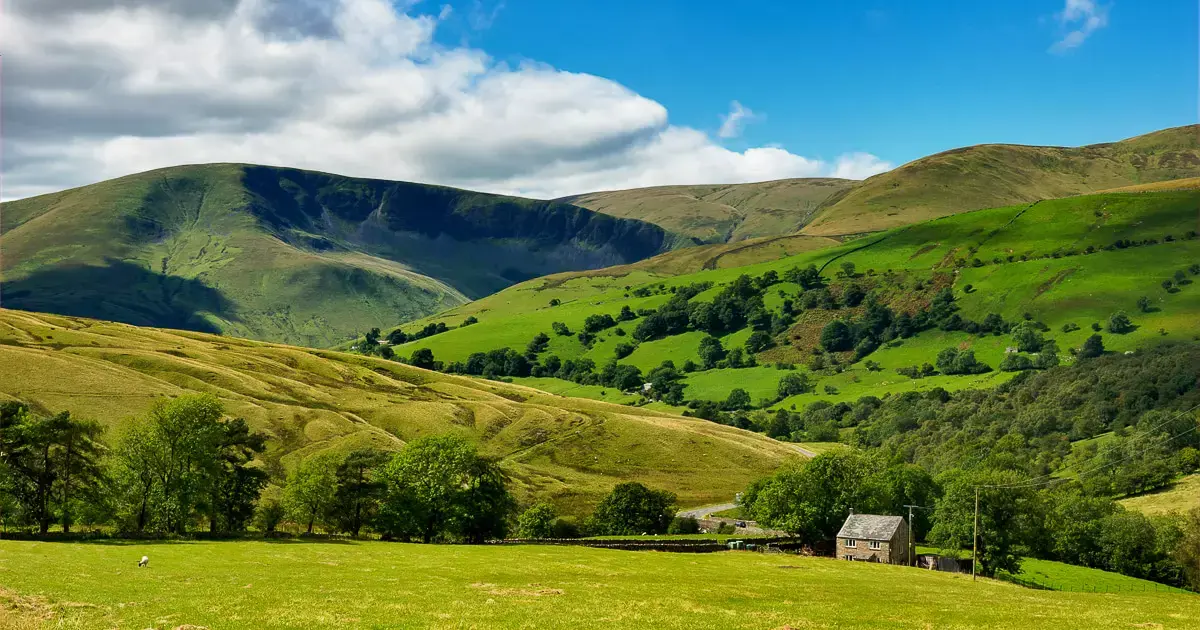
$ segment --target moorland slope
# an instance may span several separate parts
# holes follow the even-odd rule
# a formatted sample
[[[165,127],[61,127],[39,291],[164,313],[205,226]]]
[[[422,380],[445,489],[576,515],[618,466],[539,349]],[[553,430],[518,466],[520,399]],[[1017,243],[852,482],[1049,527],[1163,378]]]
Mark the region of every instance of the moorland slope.
[[[559,396],[519,385],[444,375],[381,359],[188,332],[172,331],[4,309],[0,315],[0,398],[25,401],[42,413],[64,411],[103,423],[113,441],[132,417],[144,414],[158,397],[205,391],[221,398],[230,414],[242,417],[270,437],[265,463],[278,481],[303,458],[321,451],[343,452],[368,445],[394,450],[418,436],[458,433],[475,442],[485,454],[499,458],[520,500],[548,499],[568,513],[583,513],[619,481],[636,480],[677,493],[682,504],[694,505],[727,500],[751,481],[801,453],[794,447],[745,431],[667,413]]]
[[[429,185],[352,178],[300,170],[229,164],[215,164],[164,169],[4,204],[2,233],[4,305],[19,309],[107,319],[134,324],[226,333],[242,337],[319,346],[331,345],[374,326],[389,325],[443,310],[527,279],[565,270],[589,269],[642,260],[685,242],[655,225],[598,214],[570,204],[498,196]]]

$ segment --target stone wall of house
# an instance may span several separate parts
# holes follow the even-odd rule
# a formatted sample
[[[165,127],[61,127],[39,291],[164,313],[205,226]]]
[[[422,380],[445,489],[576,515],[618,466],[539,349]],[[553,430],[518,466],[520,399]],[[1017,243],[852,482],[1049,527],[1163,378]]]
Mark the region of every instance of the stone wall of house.
[[[892,564],[907,564],[907,533],[906,528],[901,528],[892,541],[880,541],[877,549],[871,547],[871,541],[860,539],[855,540],[855,547],[848,546],[849,539],[839,538],[837,542],[836,557],[840,559],[850,559],[857,561],[877,562]]]

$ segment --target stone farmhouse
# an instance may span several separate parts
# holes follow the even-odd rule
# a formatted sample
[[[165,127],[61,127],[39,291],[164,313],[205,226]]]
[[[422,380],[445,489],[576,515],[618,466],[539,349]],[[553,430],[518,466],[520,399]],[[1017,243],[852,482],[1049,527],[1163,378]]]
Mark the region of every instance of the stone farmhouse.
[[[909,551],[908,526],[901,516],[891,516],[856,514],[852,512],[837,535],[836,557],[846,560],[895,564],[909,564]]]

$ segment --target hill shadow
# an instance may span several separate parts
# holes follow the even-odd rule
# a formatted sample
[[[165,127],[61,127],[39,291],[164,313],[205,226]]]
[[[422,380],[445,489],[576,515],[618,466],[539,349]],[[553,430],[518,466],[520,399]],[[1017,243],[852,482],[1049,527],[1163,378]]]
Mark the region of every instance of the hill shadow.
[[[122,260],[107,259],[104,265],[74,265],[46,268],[20,279],[4,282],[0,294],[3,306],[7,308],[99,319],[138,325],[217,333],[221,332],[217,327],[203,318],[202,313],[210,313],[230,321],[237,321],[233,303],[220,292],[197,280],[163,275]]]

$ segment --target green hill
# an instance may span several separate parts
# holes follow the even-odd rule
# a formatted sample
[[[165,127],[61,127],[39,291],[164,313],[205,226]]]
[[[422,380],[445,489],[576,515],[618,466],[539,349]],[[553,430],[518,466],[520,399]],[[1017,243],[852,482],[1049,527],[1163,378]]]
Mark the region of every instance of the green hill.
[[[668,230],[696,238],[708,243],[740,241],[750,238],[794,233],[807,224],[822,206],[857,185],[853,180],[826,178],[810,178],[728,185],[669,186],[592,193],[565,198],[561,200],[614,216],[637,219],[657,224]]]
[[[614,216],[643,220],[708,243],[742,242],[752,238],[784,236],[800,231],[810,236],[835,237],[875,232],[956,213],[1131,187],[1127,192],[1181,187],[1168,181],[1200,176],[1200,125],[1163,130],[1117,142],[1073,148],[991,144],[960,148],[925,157],[862,181],[811,178],[728,185],[669,186],[590,193],[562,200]]]
[[[665,360],[701,363],[700,341],[708,335],[687,322],[679,333],[634,339],[649,310],[667,305],[674,292],[695,283],[713,283],[688,302],[709,304],[738,277],[771,278],[759,293],[773,347],[754,353],[759,367],[702,369],[686,375],[685,399],[723,401],[735,387],[747,390],[753,403],[773,397],[781,377],[793,371],[810,374],[815,391],[784,399],[778,405],[802,407],[820,400],[835,402],[917,389],[991,387],[1016,374],[999,370],[1013,337],[978,328],[994,312],[1009,328],[1029,318],[1045,329],[1041,335],[1057,343],[1063,363],[1098,329],[1108,351],[1127,351],[1163,340],[1192,340],[1200,328],[1200,238],[1200,191],[1178,191],[1090,195],[957,214],[824,248],[747,265],[674,275],[644,264],[533,280],[402,328],[409,334],[437,321],[452,324],[474,315],[479,323],[397,346],[394,351],[403,358],[424,347],[446,365],[467,360],[472,354],[505,347],[521,353],[538,332],[550,337],[536,359],[591,360],[597,372],[616,357],[619,344],[633,346],[618,362],[647,372]],[[941,290],[950,289],[961,324],[947,328],[930,326],[908,337],[891,339],[858,360],[853,352],[827,353],[820,367],[812,361],[824,327],[834,320],[861,321],[866,306],[846,303],[851,284],[899,314],[913,315],[929,307]],[[897,370],[930,363],[945,349],[970,350],[992,370],[981,374],[910,378]],[[598,330],[587,344],[577,336],[590,315],[616,316],[627,306],[635,317]],[[789,269],[819,267],[827,287],[806,291],[786,278]],[[754,327],[746,321],[717,335],[726,349],[745,347]],[[1109,317],[1122,310],[1133,320],[1130,331],[1111,332]],[[612,399],[619,392],[600,387],[572,390],[573,394]],[[554,334],[553,323],[564,323],[571,335]],[[844,277],[844,263],[854,266],[854,277]],[[784,301],[792,303],[793,313],[784,319]]]
[[[889,172],[871,177],[824,209],[803,230],[808,234],[825,236],[871,232],[961,212],[1101,191],[1106,189],[1200,176],[1200,125],[1163,130],[1117,142],[1074,148],[989,144],[951,150],[911,162]]]
[[[637,221],[617,219],[568,204],[497,196],[428,185],[351,178],[298,170],[227,164],[167,168],[3,205],[3,301],[8,307],[321,346],[336,343],[364,330],[433,313],[533,277],[566,270],[588,269],[638,261],[687,242],[656,226]]]
[[[204,391],[219,396],[231,414],[243,417],[270,437],[266,466],[278,482],[301,458],[326,450],[343,452],[370,444],[392,449],[423,435],[458,433],[477,443],[483,452],[500,459],[520,500],[547,499],[569,513],[584,513],[619,481],[636,480],[677,493],[685,506],[727,501],[751,480],[769,472],[800,451],[753,433],[661,412],[558,396],[528,387],[439,374],[393,362],[331,351],[314,350],[197,333],[172,331],[0,309],[0,399],[19,399],[43,413],[64,411],[103,423],[114,440],[129,417],[145,414],[157,397]]]

